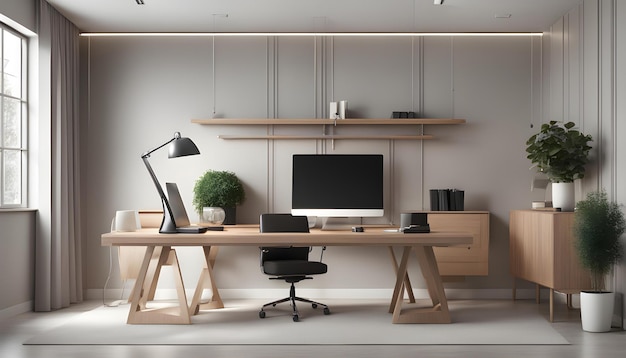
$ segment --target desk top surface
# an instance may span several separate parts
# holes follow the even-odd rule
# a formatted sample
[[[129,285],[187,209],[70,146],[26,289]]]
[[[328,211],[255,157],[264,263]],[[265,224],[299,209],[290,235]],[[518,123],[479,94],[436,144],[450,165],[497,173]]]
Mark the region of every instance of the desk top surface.
[[[160,234],[156,228],[144,229],[133,232],[116,232],[106,233],[101,236],[101,245],[106,246],[260,246],[302,245],[309,246],[413,246],[417,245],[434,246],[446,246],[472,244],[473,240],[471,233],[459,232],[438,232],[405,234],[400,232],[390,232],[383,228],[373,227],[375,228],[366,227],[364,232],[340,231],[329,231],[313,230],[309,233],[260,233],[258,227],[252,226],[225,226],[224,231],[209,231],[199,234],[178,233],[174,234]]]

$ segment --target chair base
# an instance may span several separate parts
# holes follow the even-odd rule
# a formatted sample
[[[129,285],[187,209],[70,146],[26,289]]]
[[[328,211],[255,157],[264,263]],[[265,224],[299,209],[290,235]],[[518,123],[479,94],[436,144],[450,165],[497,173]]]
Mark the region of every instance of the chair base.
[[[291,301],[291,305],[293,310],[292,317],[294,322],[299,322],[299,313],[296,306],[296,301],[303,302],[311,304],[314,309],[320,306],[324,307],[323,312],[326,315],[330,314],[330,310],[328,306],[324,304],[315,301],[295,296],[295,287],[294,282],[291,282],[290,295],[289,297],[274,301],[263,305],[259,313],[259,318],[265,318],[265,313],[264,309],[269,306],[275,306],[280,303]]]

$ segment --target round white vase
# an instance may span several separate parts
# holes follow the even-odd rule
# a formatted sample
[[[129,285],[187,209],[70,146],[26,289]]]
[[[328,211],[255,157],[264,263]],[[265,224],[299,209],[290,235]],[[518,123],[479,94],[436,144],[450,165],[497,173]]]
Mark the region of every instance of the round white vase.
[[[575,205],[575,187],[573,182],[566,183],[554,182],[552,185],[552,206],[555,208],[559,208],[563,211],[569,212],[574,211]]]
[[[615,292],[587,292],[583,291],[580,295],[581,318],[582,328],[584,331],[593,332],[605,332],[610,331],[614,306]]]
[[[225,219],[225,210],[220,207],[204,207],[202,214],[202,222],[214,225],[221,225]]]

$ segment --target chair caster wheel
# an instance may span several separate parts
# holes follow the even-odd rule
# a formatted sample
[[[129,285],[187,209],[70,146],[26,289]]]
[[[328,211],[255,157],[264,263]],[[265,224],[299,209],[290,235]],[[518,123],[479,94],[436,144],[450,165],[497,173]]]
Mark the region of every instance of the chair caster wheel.
[[[317,304],[313,303],[312,306],[312,308],[316,309],[318,306]]]
[[[294,322],[298,322],[299,320],[299,316],[297,315],[293,315],[293,320]]]
[[[330,311],[328,307],[325,307],[323,311],[324,315],[329,315],[330,313]]]
[[[266,312],[264,311],[260,311],[259,313],[259,317],[262,319],[266,317]]]

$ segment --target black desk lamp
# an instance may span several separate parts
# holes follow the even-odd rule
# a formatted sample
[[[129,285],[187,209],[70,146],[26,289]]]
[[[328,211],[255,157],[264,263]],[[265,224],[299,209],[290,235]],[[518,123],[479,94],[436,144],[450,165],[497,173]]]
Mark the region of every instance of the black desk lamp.
[[[172,210],[165,194],[148,160],[150,154],[163,147],[169,144],[169,149],[168,158],[175,158],[185,156],[201,154],[198,149],[191,139],[181,136],[179,132],[175,132],[174,137],[165,143],[153,149],[148,151],[141,156],[144,163],[160,195],[163,207],[163,218],[161,226],[159,230],[160,233],[176,233],[176,225],[173,216]]]

